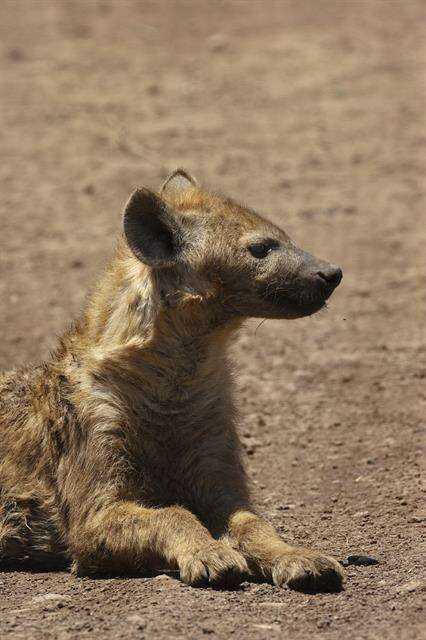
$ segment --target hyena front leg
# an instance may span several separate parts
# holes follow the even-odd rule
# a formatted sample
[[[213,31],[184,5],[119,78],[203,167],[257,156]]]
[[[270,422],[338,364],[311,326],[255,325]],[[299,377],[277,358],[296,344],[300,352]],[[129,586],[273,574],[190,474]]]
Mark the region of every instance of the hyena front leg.
[[[181,578],[184,582],[193,586],[236,586],[248,575],[248,568],[244,556],[223,541],[215,540],[208,531],[190,511],[179,506],[154,509],[143,508],[136,503],[128,502],[117,502],[88,518],[83,528],[74,529],[70,536],[70,545],[73,558],[73,570],[79,575],[143,570],[159,560],[165,562],[169,568],[179,568]]]
[[[203,465],[204,473],[199,476],[203,478],[204,506],[201,517],[215,537],[226,540],[245,557],[250,570],[256,577],[270,581],[279,586],[286,584],[293,589],[308,591],[337,591],[341,589],[343,578],[342,567],[334,558],[316,550],[289,545],[281,538],[272,525],[255,513],[252,507],[244,471],[235,455],[235,450],[231,453],[227,452],[217,460],[209,456],[210,472],[207,462]],[[197,494],[202,495],[201,486]],[[221,473],[213,471],[221,468]],[[215,450],[220,450],[216,445]]]
[[[294,589],[310,592],[323,591],[333,592],[342,589],[343,573],[340,565],[334,558],[318,551],[301,547],[296,547],[286,544],[271,525],[251,511],[239,509],[230,516],[228,523],[228,534],[235,546],[245,557],[251,570],[256,576],[270,580],[278,586],[285,584]]]

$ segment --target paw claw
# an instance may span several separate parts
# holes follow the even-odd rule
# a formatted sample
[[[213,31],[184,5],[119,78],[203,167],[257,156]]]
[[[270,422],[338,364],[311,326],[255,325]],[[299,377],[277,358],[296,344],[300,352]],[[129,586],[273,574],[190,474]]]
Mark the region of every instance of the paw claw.
[[[204,587],[209,586],[215,588],[224,588],[231,589],[236,587],[248,577],[249,570],[245,560],[242,555],[224,543],[218,542],[198,551],[193,555],[185,559],[180,565],[180,570],[181,578],[186,584],[196,587]]]
[[[285,584],[292,589],[309,593],[324,592],[336,592],[342,590],[343,576],[343,572],[337,561],[333,558],[313,551],[301,549],[296,549],[288,553],[284,554],[277,559],[272,570],[272,578],[274,583],[278,586]]]

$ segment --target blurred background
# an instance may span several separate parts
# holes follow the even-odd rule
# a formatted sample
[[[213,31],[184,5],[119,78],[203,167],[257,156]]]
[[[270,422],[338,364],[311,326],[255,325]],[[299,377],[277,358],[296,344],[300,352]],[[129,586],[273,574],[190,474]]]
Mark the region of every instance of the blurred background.
[[[286,594],[286,602],[297,603],[297,611],[261,608],[259,597],[280,598],[276,591],[236,594],[231,608],[224,604],[217,636],[242,630],[247,639],[260,621],[273,629],[257,629],[255,638],[287,627],[304,637],[325,627],[338,638],[353,614],[357,622],[343,634],[348,639],[373,625],[380,637],[413,638],[420,629],[417,587],[398,597],[397,586],[417,577],[422,506],[420,485],[421,435],[424,422],[426,360],[425,213],[424,186],[426,129],[425,122],[426,4],[421,0],[3,0],[0,5],[0,367],[4,369],[45,358],[68,323],[79,313],[88,290],[110,256],[120,227],[122,206],[135,185],[158,187],[169,171],[183,165],[205,185],[240,200],[282,225],[301,247],[342,266],[345,277],[326,313],[295,322],[250,323],[236,346],[243,413],[242,435],[250,461],[250,474],[259,508],[291,538],[338,553],[363,550],[385,559],[380,569],[353,570],[349,587],[342,596],[345,613],[331,601],[324,607],[306,596]],[[181,631],[202,634],[192,616],[199,606],[205,619],[217,618],[217,602],[171,591],[170,602],[182,596]],[[113,606],[107,615],[99,598],[92,605],[92,627],[112,636],[133,608],[127,599],[119,619]],[[144,602],[151,602],[154,617],[145,624],[161,635],[170,631],[167,615],[144,583]],[[70,615],[64,638],[87,619],[82,611],[78,622]],[[368,579],[382,580],[382,590],[368,591]],[[14,577],[19,594],[25,599],[24,578]],[[132,592],[135,587],[119,580],[114,588]],[[350,602],[351,589],[362,590],[363,597]],[[403,609],[410,628],[398,624]]]

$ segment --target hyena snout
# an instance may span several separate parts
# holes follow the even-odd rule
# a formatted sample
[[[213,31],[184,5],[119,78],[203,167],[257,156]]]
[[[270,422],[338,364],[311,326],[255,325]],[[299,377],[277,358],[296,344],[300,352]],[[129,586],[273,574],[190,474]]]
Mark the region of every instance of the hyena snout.
[[[299,300],[304,310],[306,315],[313,313],[323,306],[341,281],[343,276],[341,268],[336,265],[323,260],[318,259],[308,253],[300,252],[299,260],[300,260],[296,278]]]
[[[341,268],[334,264],[319,260],[312,261],[309,261],[307,265],[302,268],[301,276],[307,280],[309,280],[313,286],[318,288],[320,293],[322,292],[326,298],[328,298],[341,281],[343,276]]]
[[[304,253],[303,259],[297,275],[297,283],[296,288],[299,289],[298,296],[301,311],[301,315],[309,315],[315,312],[324,306],[326,302],[341,281],[343,276],[341,268],[336,265]]]
[[[278,271],[279,284],[276,288],[268,285],[265,292],[266,299],[275,306],[276,314],[272,311],[273,317],[293,318],[311,315],[322,308],[342,279],[342,270],[337,265],[321,260],[298,248],[285,252],[285,259]],[[272,273],[271,281],[276,280],[276,274]]]

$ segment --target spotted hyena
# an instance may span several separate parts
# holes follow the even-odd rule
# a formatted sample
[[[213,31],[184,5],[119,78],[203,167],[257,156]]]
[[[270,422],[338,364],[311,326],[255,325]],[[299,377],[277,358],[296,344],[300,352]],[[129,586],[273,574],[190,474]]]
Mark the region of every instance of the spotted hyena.
[[[247,317],[290,319],[310,315],[322,308],[342,277],[340,269],[299,249],[286,233],[253,211],[223,197],[206,192],[182,169],[169,176],[158,194],[145,188],[135,190],[125,207],[123,233],[114,256],[78,323],[64,336],[52,358],[40,367],[3,374],[0,379],[0,564],[21,564],[50,568],[69,564],[77,575],[145,572],[166,567],[179,570],[182,581],[194,586],[233,586],[250,575],[294,588],[313,590],[337,590],[343,576],[338,561],[321,552],[287,544],[252,507],[241,458],[227,348]]]

